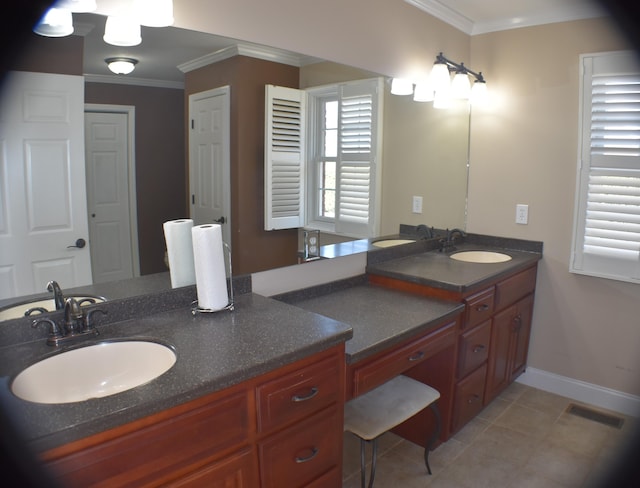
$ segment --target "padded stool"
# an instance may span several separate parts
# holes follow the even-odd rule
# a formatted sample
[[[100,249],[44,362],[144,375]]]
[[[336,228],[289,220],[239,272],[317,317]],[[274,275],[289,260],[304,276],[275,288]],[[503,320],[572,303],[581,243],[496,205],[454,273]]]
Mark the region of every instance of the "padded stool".
[[[441,427],[441,420],[439,411],[435,402],[440,397],[440,393],[435,389],[420,382],[406,376],[400,375],[378,387],[348,402],[345,406],[344,430],[352,433],[360,438],[360,450],[361,484],[362,488],[366,486],[365,463],[365,446],[367,442],[372,442],[372,460],[369,484],[369,488],[373,486],[376,466],[377,446],[377,441],[380,436],[427,407],[431,408],[434,414],[436,422],[436,429],[427,441],[424,454],[424,458],[428,473],[432,474],[428,460],[429,452],[440,433]]]

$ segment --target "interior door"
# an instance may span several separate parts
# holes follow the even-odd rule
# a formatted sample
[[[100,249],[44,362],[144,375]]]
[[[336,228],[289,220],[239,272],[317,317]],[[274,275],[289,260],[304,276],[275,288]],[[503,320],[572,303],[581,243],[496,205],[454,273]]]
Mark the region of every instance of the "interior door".
[[[92,283],[86,204],[83,123],[84,81],[82,76],[37,73],[11,72],[4,85],[0,126],[0,249],[0,299],[46,291],[46,285],[49,280],[56,280],[64,288],[84,285]]]
[[[85,142],[87,185],[87,198],[89,218],[89,235],[92,246],[91,255],[92,272],[94,283],[128,279],[135,276],[130,213],[129,186],[129,152],[128,129],[129,117],[127,113],[85,111]]]
[[[230,118],[230,88],[227,86],[194,94],[189,96],[189,118],[190,122],[189,139],[189,182],[191,198],[190,213],[195,225],[218,222],[222,224],[222,236],[225,243],[231,248],[230,217]]]

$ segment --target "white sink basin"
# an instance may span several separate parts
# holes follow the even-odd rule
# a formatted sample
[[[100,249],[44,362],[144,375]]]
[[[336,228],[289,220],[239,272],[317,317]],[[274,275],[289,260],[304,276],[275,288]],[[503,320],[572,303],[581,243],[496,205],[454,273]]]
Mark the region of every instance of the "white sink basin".
[[[383,240],[377,241],[372,243],[373,246],[382,248],[391,247],[404,244],[415,242],[415,240],[411,239],[386,239],[388,240]]]
[[[50,312],[55,311],[55,303],[53,298],[49,299],[42,299],[10,306],[0,310],[0,320],[8,320],[10,319],[24,317],[27,310],[37,308],[43,308]],[[94,300],[94,303],[100,303],[105,301],[105,298],[94,296],[79,296],[69,295],[68,297],[73,298],[79,302],[90,299]],[[81,303],[81,306],[89,305],[93,303],[87,302]],[[39,313],[43,313],[35,311],[32,316],[34,317]]]
[[[17,397],[36,403],[54,404],[69,403],[108,396],[137,387],[154,379],[166,372],[175,364],[176,356],[173,350],[166,346],[155,342],[143,341],[119,341],[101,343],[67,351],[42,360],[28,367],[16,376],[10,389]]]
[[[512,259],[508,254],[490,251],[462,251],[450,255],[450,258],[455,260],[476,263],[499,263],[508,261]]]

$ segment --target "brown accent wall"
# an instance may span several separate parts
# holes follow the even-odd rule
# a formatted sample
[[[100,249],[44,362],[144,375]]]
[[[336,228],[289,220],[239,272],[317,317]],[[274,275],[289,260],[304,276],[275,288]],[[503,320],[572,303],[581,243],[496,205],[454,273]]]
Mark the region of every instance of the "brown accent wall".
[[[185,75],[185,108],[188,112],[188,97],[192,94],[228,85],[231,87],[231,146],[230,150],[231,166],[231,241],[234,274],[246,274],[289,265],[297,263],[297,229],[264,231],[264,126],[265,84],[271,84],[297,88],[299,81],[299,68],[243,56],[235,57],[190,72]]]
[[[57,38],[50,38],[31,33],[24,44],[16,49],[21,49],[21,56],[15,56],[11,64],[11,70],[76,75],[82,76],[83,70],[84,38],[77,36],[72,36]]]
[[[175,89],[99,83],[85,83],[85,103],[135,105],[135,152],[138,232],[141,275],[150,274],[167,270],[164,261],[165,243],[162,225],[165,221],[189,216],[186,201],[184,125],[184,99],[183,90]]]

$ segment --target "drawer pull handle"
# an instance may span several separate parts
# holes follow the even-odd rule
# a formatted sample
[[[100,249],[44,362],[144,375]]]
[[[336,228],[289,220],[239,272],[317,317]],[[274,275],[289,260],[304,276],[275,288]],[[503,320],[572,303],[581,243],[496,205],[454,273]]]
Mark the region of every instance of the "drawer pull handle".
[[[482,304],[476,307],[476,311],[480,312],[484,312],[490,309],[489,305],[485,303],[486,304]]]
[[[468,399],[468,403],[471,404],[472,404],[476,402],[480,399],[480,396],[476,394],[474,394]]]
[[[476,345],[473,349],[473,353],[477,353],[482,351],[484,350],[486,346],[482,344],[478,344],[480,345]]]
[[[309,456],[305,457],[299,457],[299,456],[295,458],[295,462],[299,464],[307,462],[313,459],[317,455],[319,451],[317,447],[313,447]]]
[[[519,314],[514,317],[513,322],[514,325],[513,330],[514,332],[518,332],[522,326],[522,319],[521,314]]]
[[[411,362],[417,361],[421,359],[425,356],[425,353],[422,351],[418,351],[417,353],[409,357],[408,360]]]
[[[311,399],[317,395],[319,391],[320,390],[316,387],[312,387],[309,394],[303,396],[297,395],[292,396],[291,399],[292,402],[303,402]]]

